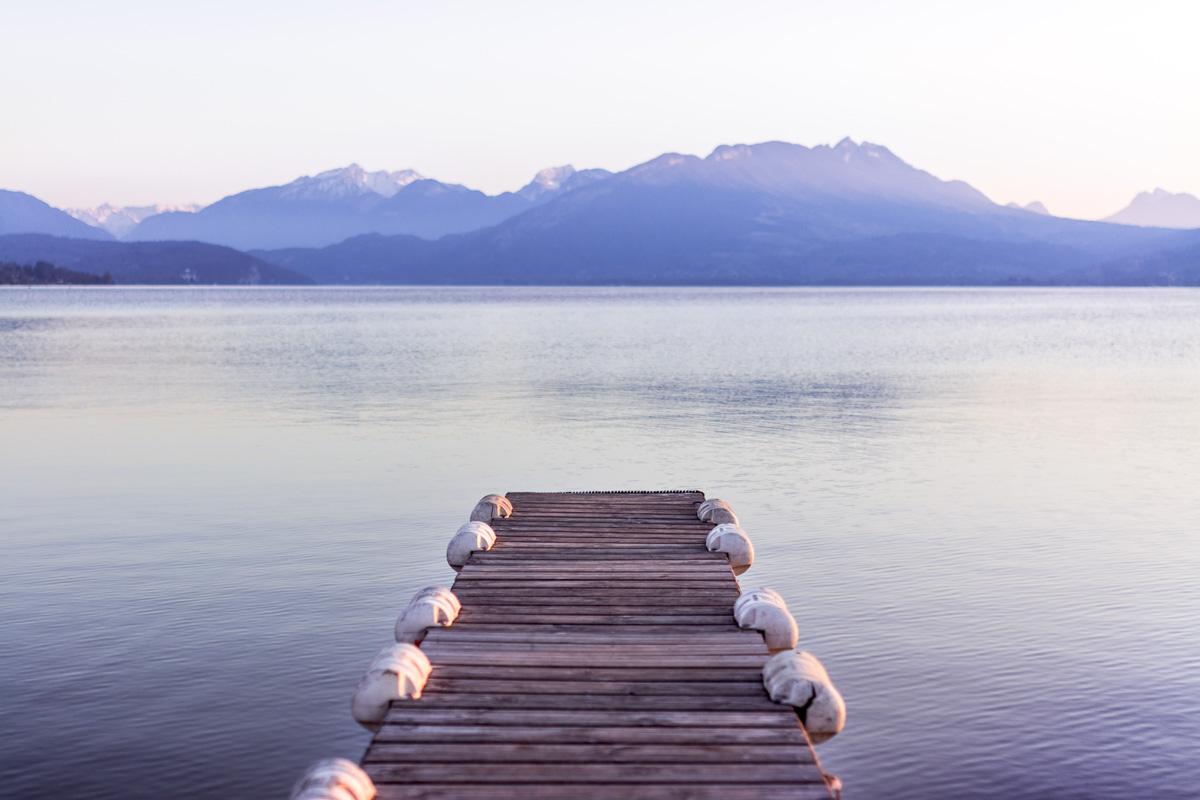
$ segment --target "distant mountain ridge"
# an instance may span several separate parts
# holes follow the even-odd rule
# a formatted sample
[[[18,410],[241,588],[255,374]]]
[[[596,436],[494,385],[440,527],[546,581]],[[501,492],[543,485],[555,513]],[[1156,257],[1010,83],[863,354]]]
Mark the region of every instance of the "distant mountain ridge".
[[[1129,205],[1120,211],[1108,217],[1103,221],[1121,224],[1183,229],[1200,229],[1200,198],[1186,193],[1173,193],[1157,187],[1153,192],[1143,192],[1136,195]]]
[[[144,242],[90,242],[52,236],[0,237],[0,242],[26,263],[43,260],[97,272],[111,271],[119,282],[240,282],[411,283],[818,285],[964,285],[1055,284],[1187,285],[1200,281],[1200,232],[1074,220],[1052,217],[1040,203],[999,205],[963,181],[942,179],[909,164],[882,145],[846,139],[832,145],[804,146],[778,141],[720,146],[704,157],[670,152],[618,173],[560,167],[543,170],[519,190],[492,195],[432,180],[412,170],[370,172],[354,165],[232,195],[194,213],[176,211],[145,217],[132,233],[147,236]],[[0,193],[0,231],[31,225],[58,227],[60,237],[109,238],[107,234],[19,192]],[[251,253],[201,242],[227,240]],[[105,221],[122,210],[107,208]]]
[[[883,146],[846,139],[833,146],[808,147],[780,142],[717,147],[707,158],[671,153],[569,192],[488,228],[431,241],[408,236],[362,236],[320,249],[291,248],[256,255],[312,276],[318,282],[444,283],[859,284],[1037,284],[1101,280],[1100,265],[1189,244],[1183,233],[1062,219],[998,205],[962,181],[945,181],[909,165]]]
[[[356,163],[346,167],[299,178],[285,185],[244,191],[224,198],[194,213],[166,213],[146,218],[125,236],[130,240],[198,240],[245,249],[328,245],[364,233],[406,234],[429,238],[490,226],[546,201],[560,193],[603,178],[610,174],[603,170],[576,170],[569,165],[542,171],[523,189],[492,196],[463,186],[428,179],[413,170],[368,172]]]
[[[112,239],[106,231],[89,225],[76,219],[62,210],[53,207],[33,196],[22,192],[0,189],[0,236],[15,233],[37,233],[86,239]]]

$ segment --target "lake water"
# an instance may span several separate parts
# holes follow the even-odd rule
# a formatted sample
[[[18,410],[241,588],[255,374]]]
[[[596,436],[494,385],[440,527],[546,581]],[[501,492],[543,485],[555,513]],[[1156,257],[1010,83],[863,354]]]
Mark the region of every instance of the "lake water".
[[[368,737],[349,719],[349,692],[416,587],[450,578],[444,544],[479,496],[490,491],[583,488],[699,488],[734,502],[759,556],[743,585],[772,585],[785,595],[800,624],[802,646],[820,655],[849,702],[847,730],[818,751],[852,797],[1187,798],[1200,790],[1200,290],[175,289],[14,289],[0,293],[0,796],[28,798],[281,798],[304,767],[319,756],[359,756]]]

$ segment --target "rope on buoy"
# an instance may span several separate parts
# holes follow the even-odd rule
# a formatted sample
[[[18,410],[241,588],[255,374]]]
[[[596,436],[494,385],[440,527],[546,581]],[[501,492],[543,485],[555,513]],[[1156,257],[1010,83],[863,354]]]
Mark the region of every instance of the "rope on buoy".
[[[392,701],[403,699],[419,699],[432,668],[427,656],[417,646],[407,643],[398,643],[382,649],[369,666],[366,673],[355,688],[351,705],[353,718],[369,730],[376,731],[382,722]]]
[[[431,586],[420,590],[401,613],[395,625],[395,638],[397,642],[415,644],[423,640],[428,627],[450,627],[457,618],[461,610],[461,603],[453,592],[448,588],[440,586]]]
[[[469,520],[489,523],[494,519],[511,517],[513,512],[512,502],[507,497],[497,494],[489,494],[480,499],[470,514]]]
[[[291,796],[291,800],[373,800],[376,796],[376,788],[368,775],[355,763],[343,758],[332,758],[318,761],[311,765],[294,787]]]
[[[702,521],[717,524],[730,523],[736,525],[740,523],[729,502],[719,499],[712,499],[703,501],[697,508],[697,517]]]
[[[763,683],[771,699],[775,702],[794,706],[810,738],[815,743],[827,740],[841,731],[845,726],[846,710],[844,700],[832,682],[825,668],[813,654],[805,651],[785,651],[772,656],[763,666]]]
[[[733,616],[741,628],[761,631],[768,650],[773,653],[784,650],[792,650],[797,646],[799,633],[797,624],[781,595],[773,590],[766,587],[744,591],[733,604]]]
[[[484,522],[478,521],[471,521],[462,525],[451,539],[447,548],[447,560],[450,566],[458,571],[465,565],[472,552],[490,550],[495,543],[496,535],[491,526]]]
[[[706,546],[709,551],[726,553],[729,557],[730,565],[735,575],[740,575],[750,568],[754,559],[754,551],[753,546],[746,532],[735,523],[724,523],[716,526],[708,534],[706,540]]]

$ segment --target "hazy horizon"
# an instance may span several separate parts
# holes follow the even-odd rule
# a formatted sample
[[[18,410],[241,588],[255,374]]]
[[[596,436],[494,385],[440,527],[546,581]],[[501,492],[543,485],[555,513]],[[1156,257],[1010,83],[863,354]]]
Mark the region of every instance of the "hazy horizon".
[[[751,13],[714,4],[561,7],[546,3],[425,7],[359,1],[332,7],[271,2],[248,11],[228,2],[183,9],[130,0],[99,7],[56,1],[9,10],[1,68],[23,79],[7,87],[10,107],[23,110],[19,120],[0,128],[0,148],[23,157],[5,164],[0,183],[60,207],[208,203],[242,189],[278,184],[354,162],[372,170],[412,168],[431,177],[495,193],[520,187],[540,168],[563,163],[619,171],[668,151],[705,155],[718,145],[782,139],[810,146],[851,138],[876,142],[943,179],[964,179],[999,203],[1041,201],[1057,216],[1107,217],[1153,187],[1200,195],[1200,161],[1191,154],[1200,132],[1200,117],[1187,102],[1199,70],[1184,62],[1200,11],[1179,3],[1032,4],[969,8],[928,0],[899,9],[875,2],[848,9],[825,3],[763,4]]]

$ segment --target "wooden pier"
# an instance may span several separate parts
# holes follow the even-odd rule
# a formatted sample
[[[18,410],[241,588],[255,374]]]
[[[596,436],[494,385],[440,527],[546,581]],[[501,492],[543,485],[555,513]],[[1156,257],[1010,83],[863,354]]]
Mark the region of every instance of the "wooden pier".
[[[760,632],[738,628],[730,612],[740,590],[725,553],[707,551],[704,540],[713,526],[696,518],[701,492],[513,493],[511,518],[491,520],[497,541],[488,552],[473,552],[451,587],[463,606],[452,626],[430,628],[420,645],[433,667],[419,699],[393,701],[361,762],[382,800],[405,798],[770,798],[830,798],[833,793],[793,707],[772,702],[764,691],[762,669],[769,655]]]

